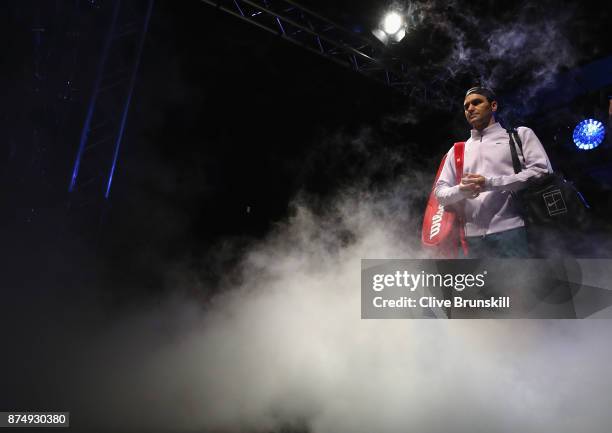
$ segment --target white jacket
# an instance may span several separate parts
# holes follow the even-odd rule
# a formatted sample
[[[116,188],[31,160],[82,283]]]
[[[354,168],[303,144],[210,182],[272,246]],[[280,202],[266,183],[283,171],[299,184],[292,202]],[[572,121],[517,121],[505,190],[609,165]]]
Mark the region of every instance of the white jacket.
[[[501,125],[497,122],[480,131],[473,130],[465,145],[463,173],[479,174],[485,177],[485,188],[477,198],[466,198],[468,194],[460,191],[456,180],[454,151],[452,147],[448,153],[445,164],[435,187],[435,193],[440,203],[445,206],[454,205],[464,215],[466,236],[482,236],[524,226],[524,222],[510,193],[526,187],[528,178],[553,172],[550,162],[540,141],[530,128],[520,127],[517,130],[522,143],[523,154],[516,148],[523,170],[515,175],[509,145],[509,135]]]

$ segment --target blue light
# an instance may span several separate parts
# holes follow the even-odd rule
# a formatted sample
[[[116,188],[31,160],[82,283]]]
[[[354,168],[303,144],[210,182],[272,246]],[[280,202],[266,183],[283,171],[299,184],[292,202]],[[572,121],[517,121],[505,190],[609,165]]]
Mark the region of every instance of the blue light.
[[[573,135],[573,141],[579,149],[586,150],[593,149],[600,145],[604,138],[605,133],[605,129],[602,122],[592,119],[586,119],[578,124],[574,130]]]

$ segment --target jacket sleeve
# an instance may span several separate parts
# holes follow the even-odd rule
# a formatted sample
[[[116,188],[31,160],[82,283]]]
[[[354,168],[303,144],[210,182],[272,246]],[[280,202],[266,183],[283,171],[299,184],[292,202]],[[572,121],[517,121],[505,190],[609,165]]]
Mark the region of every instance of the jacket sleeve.
[[[530,128],[520,127],[517,134],[521,137],[523,154],[521,156],[520,151],[517,146],[517,152],[522,165],[522,171],[516,174],[499,176],[493,176],[485,179],[485,191],[516,191],[526,187],[529,179],[533,177],[538,177],[552,172],[552,168],[550,162],[542,144],[535,134]]]
[[[459,190],[459,186],[456,182],[456,177],[454,155],[454,147],[448,151],[443,168],[435,185],[434,190],[435,195],[441,205],[446,206],[451,205],[460,201],[466,197],[463,192]]]

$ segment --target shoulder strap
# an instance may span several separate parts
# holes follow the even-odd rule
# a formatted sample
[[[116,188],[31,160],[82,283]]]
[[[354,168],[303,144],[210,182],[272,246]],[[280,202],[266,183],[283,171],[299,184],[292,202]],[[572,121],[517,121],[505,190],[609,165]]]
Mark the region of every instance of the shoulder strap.
[[[522,155],[523,151],[522,146],[522,142],[519,135],[518,134],[518,130],[515,128],[511,129],[512,135],[515,141],[518,146],[521,153]]]
[[[513,137],[516,143],[518,146],[521,159],[522,157],[523,163],[525,163],[525,159],[523,151],[522,142],[517,129],[513,129]]]
[[[458,185],[460,183],[463,176],[464,154],[465,142],[455,142],[454,145],[455,169],[456,167],[456,181]]]
[[[516,129],[508,129],[510,151],[511,153],[514,171],[515,173],[519,173],[522,169],[521,166],[520,161],[517,154],[516,147],[517,143],[522,154],[522,143]]]
[[[461,183],[463,175],[465,142],[455,142],[454,145],[455,169],[456,169],[456,180],[457,184]],[[458,214],[459,223],[459,227],[460,245],[463,250],[465,257],[468,257],[468,247],[465,234],[465,229],[463,217],[462,213]]]

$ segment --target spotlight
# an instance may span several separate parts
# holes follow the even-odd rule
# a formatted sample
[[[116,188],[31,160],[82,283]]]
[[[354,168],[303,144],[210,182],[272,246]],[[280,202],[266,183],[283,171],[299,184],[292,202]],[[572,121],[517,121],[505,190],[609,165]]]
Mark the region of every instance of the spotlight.
[[[590,150],[595,148],[601,144],[604,138],[605,133],[605,129],[601,121],[593,119],[586,119],[578,124],[574,130],[573,135],[573,141],[578,148],[584,150]]]
[[[398,13],[394,12],[389,12],[385,17],[383,21],[383,30],[389,35],[397,33],[400,29],[403,23],[402,17]]]
[[[386,14],[378,28],[371,32],[382,42],[386,44],[390,42],[398,42],[402,40],[406,33],[406,24],[403,16],[399,13],[395,11],[391,11]]]

